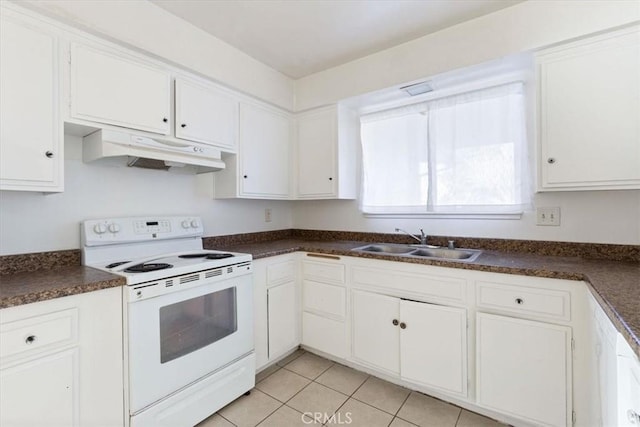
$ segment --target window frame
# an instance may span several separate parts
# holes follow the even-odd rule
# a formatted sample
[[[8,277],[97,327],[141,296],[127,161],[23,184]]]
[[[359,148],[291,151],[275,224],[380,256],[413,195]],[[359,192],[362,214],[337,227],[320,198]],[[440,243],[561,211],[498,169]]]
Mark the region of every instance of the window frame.
[[[526,137],[525,143],[528,180],[527,188],[530,193],[529,201],[520,209],[516,208],[512,211],[496,210],[461,211],[447,210],[428,211],[428,205],[424,206],[425,211],[393,211],[392,207],[383,212],[365,211],[363,204],[364,182],[364,170],[363,157],[361,160],[360,193],[358,198],[359,210],[364,217],[373,218],[398,218],[402,219],[421,218],[443,219],[482,220],[490,219],[499,220],[520,220],[525,212],[532,211],[535,192],[534,184],[535,180],[534,122],[535,94],[533,84],[533,70],[522,70],[520,71],[501,74],[494,77],[470,81],[440,90],[398,101],[387,102],[382,104],[364,106],[360,110],[360,116],[371,115],[398,108],[404,107],[408,108],[445,98],[514,83],[521,83],[523,87],[523,110],[525,117],[524,130]]]

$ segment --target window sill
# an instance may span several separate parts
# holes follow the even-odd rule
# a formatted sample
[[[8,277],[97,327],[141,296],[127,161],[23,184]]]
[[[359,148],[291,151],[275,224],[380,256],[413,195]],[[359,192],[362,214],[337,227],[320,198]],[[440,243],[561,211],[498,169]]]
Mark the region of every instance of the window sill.
[[[363,216],[369,218],[419,218],[442,219],[451,219],[476,220],[480,219],[485,220],[520,220],[524,212],[496,213],[466,213],[454,212],[450,213],[440,212],[401,213],[369,213],[363,212]]]

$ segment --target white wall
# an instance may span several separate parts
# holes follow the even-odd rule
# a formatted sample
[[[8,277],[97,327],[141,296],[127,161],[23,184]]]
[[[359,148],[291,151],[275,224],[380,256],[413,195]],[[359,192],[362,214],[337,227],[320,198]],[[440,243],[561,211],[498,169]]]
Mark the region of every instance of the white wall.
[[[134,168],[106,166],[95,163],[89,164],[82,163],[81,138],[67,135],[65,139],[65,189],[63,193],[51,194],[5,191],[0,192],[0,255],[80,248],[79,225],[82,220],[93,218],[106,218],[111,216],[162,215],[201,215],[206,236],[274,230],[292,228],[290,201],[213,200],[203,194],[198,194],[197,176]],[[267,207],[272,209],[272,222],[264,223],[264,211]]]
[[[535,200],[537,206],[552,207],[559,206],[561,210],[561,225],[557,227],[535,226],[535,214],[527,211],[520,220],[486,220],[367,218],[359,211],[357,201],[317,201],[300,203],[293,206],[293,223],[295,228],[393,233],[396,226],[417,234],[422,227],[428,235],[563,241],[623,244],[640,245],[640,191],[628,191],[596,191],[551,193],[537,194]]]
[[[146,0],[106,1],[74,0],[27,0],[18,3],[50,16],[62,22],[157,56],[176,65],[201,74],[228,86],[288,110],[293,110],[293,81],[283,74],[254,59],[248,55]]]
[[[517,53],[534,50],[556,43],[640,20],[640,8],[637,0],[556,0],[550,1],[530,0],[373,54],[368,56],[300,79],[295,82],[296,110],[300,111],[339,101],[343,99],[426,78],[451,70],[481,63]]]

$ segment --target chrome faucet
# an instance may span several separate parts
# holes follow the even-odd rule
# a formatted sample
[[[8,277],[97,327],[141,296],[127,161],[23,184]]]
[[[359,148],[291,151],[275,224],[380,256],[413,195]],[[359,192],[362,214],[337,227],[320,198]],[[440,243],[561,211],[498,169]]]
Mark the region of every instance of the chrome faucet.
[[[423,229],[420,229],[420,238],[419,238],[412,234],[404,230],[399,228],[395,228],[395,231],[404,233],[411,237],[420,242],[421,245],[427,245],[427,236],[424,232]]]

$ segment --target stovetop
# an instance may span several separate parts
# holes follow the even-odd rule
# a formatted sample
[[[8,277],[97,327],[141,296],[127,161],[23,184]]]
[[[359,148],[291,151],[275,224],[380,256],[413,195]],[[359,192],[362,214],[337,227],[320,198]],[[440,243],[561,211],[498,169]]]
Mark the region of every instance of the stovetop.
[[[181,217],[155,217],[109,218],[84,221],[81,225],[82,253],[83,264],[95,268],[126,277],[128,285],[137,284],[211,269],[215,269],[251,261],[251,255],[247,254],[202,249],[203,224],[200,218],[192,216]]]
[[[114,260],[91,266],[108,272],[126,277],[128,286],[130,285],[207,270],[226,267],[231,265],[250,262],[252,256],[248,254],[210,250],[182,252],[140,258],[132,260]]]

